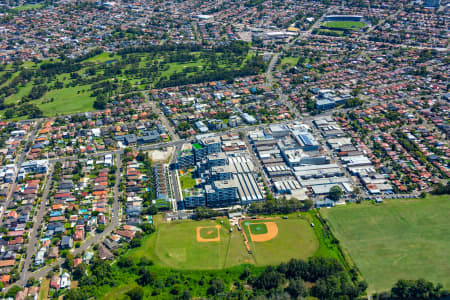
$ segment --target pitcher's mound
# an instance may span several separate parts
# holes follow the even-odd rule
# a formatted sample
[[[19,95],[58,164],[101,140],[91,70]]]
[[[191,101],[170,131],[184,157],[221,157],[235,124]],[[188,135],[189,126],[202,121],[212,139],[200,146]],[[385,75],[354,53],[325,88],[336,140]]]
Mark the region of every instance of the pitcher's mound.
[[[196,230],[196,238],[198,242],[216,242],[220,241],[220,225],[215,225],[217,226],[209,227],[197,227]]]

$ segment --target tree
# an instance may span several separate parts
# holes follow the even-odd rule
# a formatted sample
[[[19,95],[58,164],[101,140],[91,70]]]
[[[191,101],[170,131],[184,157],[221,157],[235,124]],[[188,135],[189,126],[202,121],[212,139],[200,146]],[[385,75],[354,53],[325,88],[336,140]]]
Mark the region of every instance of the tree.
[[[155,230],[154,225],[149,223],[145,223],[140,226],[142,230],[143,230],[145,234],[150,234],[154,232]]]
[[[250,274],[250,269],[247,267],[246,266],[243,272],[240,276],[240,279],[243,280],[247,278],[248,278],[248,277]]]
[[[212,279],[210,282],[210,286],[207,291],[207,294],[211,296],[213,296],[223,292],[224,290],[224,284],[222,280],[222,279],[218,278],[220,279],[215,278],[217,279]]]
[[[141,246],[142,242],[142,240],[138,238],[134,238],[130,243],[131,248],[136,248]]]
[[[182,121],[184,122],[180,122],[177,126],[177,131],[186,131],[191,128],[190,124],[188,122]]]
[[[351,99],[347,99],[344,106],[346,108],[350,108],[360,106],[363,104],[363,101],[358,98],[349,98]]]
[[[329,198],[334,201],[338,201],[342,195],[343,193],[341,187],[337,186],[333,186],[332,188],[331,186],[328,196]]]
[[[352,195],[358,196],[360,193],[360,188],[358,187],[356,187],[354,188],[352,193],[354,194]]]
[[[15,114],[15,110],[13,109],[8,109],[4,112],[4,116],[7,120],[8,119],[12,118]]]
[[[100,95],[99,94],[93,104],[93,107],[96,109],[105,109],[107,104],[107,99],[105,95],[101,94]]]
[[[447,181],[447,184],[445,186],[441,183],[440,182],[436,185],[435,185],[433,190],[432,193],[436,195],[450,194],[450,181]]]
[[[180,298],[182,300],[188,300],[192,298],[191,294],[190,293],[189,289],[185,289],[187,290],[184,290]]]
[[[277,272],[272,266],[266,268],[264,272],[255,280],[254,285],[257,289],[261,289],[269,291],[270,290],[275,289],[279,287],[283,281],[283,277],[282,274]]]
[[[134,260],[130,257],[121,257],[117,263],[120,268],[128,268],[134,265]]]
[[[289,281],[289,285],[286,289],[287,292],[291,295],[293,299],[297,299],[299,297],[305,297],[307,294],[307,289],[305,284],[303,280],[302,279],[299,279],[295,280],[291,280]]]
[[[78,280],[83,276],[86,274],[86,265],[83,263],[80,264],[76,266],[72,274],[74,280]]]
[[[146,160],[147,156],[144,152],[140,151],[139,151],[136,157],[137,160],[141,162],[144,162]]]
[[[153,283],[155,279],[155,275],[150,272],[147,268],[143,267],[140,271],[139,273],[141,274],[140,278],[138,279],[138,283],[143,286],[149,285],[149,284]]]
[[[142,287],[138,286],[125,293],[130,297],[131,300],[139,300],[143,299],[144,293],[144,291]]]
[[[6,297],[10,297],[14,298],[18,292],[22,290],[22,288],[18,286],[14,286],[10,288],[6,294]]]
[[[78,288],[76,289],[72,289],[68,290],[64,297],[65,300],[82,300],[87,299],[89,298],[85,290],[83,289]]]
[[[303,210],[307,211],[311,209],[313,207],[314,203],[312,200],[308,199],[307,199],[303,201]]]
[[[358,284],[358,288],[361,293],[363,293],[367,290],[368,286],[367,282],[363,280],[364,281],[360,281]]]
[[[96,232],[99,233],[103,232],[105,228],[105,225],[103,224],[99,224],[96,229]]]
[[[27,282],[27,286],[32,286],[36,283],[38,282],[32,277],[30,277]]]
[[[150,215],[156,215],[158,213],[158,209],[155,205],[151,204],[146,210],[146,213]]]
[[[441,295],[442,285],[438,283],[435,287],[434,284],[423,279],[417,280],[399,280],[394,286],[391,290],[391,294],[393,299],[403,300],[410,299],[424,300],[427,299],[439,298]]]
[[[69,252],[66,256],[65,262],[64,263],[64,267],[65,267],[70,270],[71,269],[73,268],[74,262],[74,258],[72,254],[70,253]]]
[[[149,266],[153,265],[153,261],[144,256],[139,260],[139,261],[138,265],[141,266]]]

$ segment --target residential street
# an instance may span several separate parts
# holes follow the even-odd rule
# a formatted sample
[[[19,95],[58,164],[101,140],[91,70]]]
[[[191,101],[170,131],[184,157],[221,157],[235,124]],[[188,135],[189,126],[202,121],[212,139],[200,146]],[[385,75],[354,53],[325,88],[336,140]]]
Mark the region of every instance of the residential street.
[[[51,189],[52,185],[53,174],[54,168],[54,164],[51,164],[48,173],[44,192],[43,193],[40,204],[39,209],[36,215],[33,220],[33,226],[31,231],[29,235],[29,240],[24,263],[22,265],[22,269],[20,273],[20,278],[17,285],[25,285],[29,278],[30,273],[29,268],[32,263],[32,256],[36,253],[38,249],[40,233],[38,231],[42,224],[43,219],[47,212],[46,205],[48,201],[48,195]]]

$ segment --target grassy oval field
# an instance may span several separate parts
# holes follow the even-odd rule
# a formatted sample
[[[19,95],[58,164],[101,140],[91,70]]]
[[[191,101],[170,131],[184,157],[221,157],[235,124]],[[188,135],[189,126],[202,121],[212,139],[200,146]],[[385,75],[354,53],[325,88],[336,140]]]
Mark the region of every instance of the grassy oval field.
[[[370,292],[388,290],[399,279],[416,279],[423,278],[435,282],[441,282],[446,288],[450,288],[450,270],[449,266],[450,258],[450,221],[448,217],[450,209],[450,201],[448,195],[416,200],[389,200],[382,204],[376,205],[365,203],[358,205],[354,204],[320,211],[328,220],[335,234],[358,267],[369,284]]]
[[[292,258],[306,259],[314,254],[320,245],[314,231],[307,220],[293,216],[288,219],[276,218],[270,220],[278,225],[278,235],[270,241],[254,243],[250,241],[251,254],[246,250],[242,233],[235,228],[230,232],[231,227],[227,219],[195,221],[191,220],[179,221],[170,223],[158,222],[155,233],[144,240],[141,247],[131,250],[126,254],[135,258],[146,257],[153,260],[158,265],[177,269],[194,270],[210,270],[228,268],[243,264],[251,264],[262,266],[286,262]],[[255,231],[258,226],[262,231],[264,226],[255,224]],[[197,234],[203,240],[199,242]],[[215,226],[221,227],[216,230]],[[216,241],[219,236],[220,240]]]
[[[324,27],[331,29],[358,29],[363,28],[367,26],[368,25],[362,22],[352,21],[331,21],[323,24]]]

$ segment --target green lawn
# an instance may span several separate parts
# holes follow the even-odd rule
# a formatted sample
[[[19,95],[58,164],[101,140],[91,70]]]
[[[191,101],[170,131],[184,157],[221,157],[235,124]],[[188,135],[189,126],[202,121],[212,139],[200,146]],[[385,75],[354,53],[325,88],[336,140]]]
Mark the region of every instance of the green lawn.
[[[214,239],[218,237],[218,231],[213,225],[212,227],[208,227],[202,228],[200,230],[200,235],[202,238],[209,239]]]
[[[417,200],[390,200],[378,205],[367,204],[351,205],[322,210],[323,215],[329,220],[333,230],[343,246],[348,252],[369,284],[369,292],[388,290],[399,279],[414,279],[423,278],[436,282],[441,282],[446,288],[450,288],[450,236],[449,232],[450,224],[449,218],[450,202],[448,195]]]
[[[225,264],[226,268],[232,267],[237,265],[248,264],[256,264],[256,262],[253,255],[248,253],[248,252],[244,245],[242,233],[238,231],[234,227],[234,231],[230,235],[230,242],[227,250],[227,254]]]
[[[194,61],[196,62],[179,63],[181,62],[170,63],[166,64],[170,67],[169,68],[161,73],[162,76],[166,76],[168,77],[176,72],[182,72],[184,68],[189,67],[200,67],[200,71],[202,67],[202,62],[200,61]]]
[[[314,232],[307,220],[293,217],[287,220],[281,219],[274,219],[278,226],[279,233],[273,240],[257,243],[249,242],[253,254],[249,254],[245,247],[242,234],[234,228],[233,232],[229,232],[230,226],[227,219],[194,221],[190,220],[173,223],[162,223],[156,226],[156,233],[144,239],[142,246],[129,251],[127,255],[137,259],[144,256],[152,260],[159,266],[190,270],[212,270],[232,267],[243,264],[252,264],[260,266],[285,262],[292,258],[300,258],[305,259],[315,254],[319,244]],[[216,233],[207,234],[215,225],[220,225],[220,242],[198,242],[196,238],[197,227],[209,227],[206,232],[202,229],[201,236],[205,238],[216,238]],[[219,220],[225,221],[222,225]]]
[[[265,242],[256,242],[250,241],[249,244],[257,265],[275,265],[280,263],[289,261],[292,258],[305,259],[315,254],[316,251],[320,246],[314,231],[306,220],[298,218],[294,213],[289,219],[278,219],[256,220],[251,220],[250,223],[267,222],[276,222],[278,229],[278,235],[274,238]],[[243,225],[243,230],[245,230],[248,238],[248,226]]]
[[[264,234],[267,233],[267,228],[265,224],[250,224],[249,229],[250,227],[250,232],[254,235],[260,234]]]
[[[156,207],[161,208],[170,208],[170,202],[165,199],[156,199],[155,201],[154,199]]]
[[[323,26],[328,28],[335,29],[357,29],[362,28],[367,26],[368,25],[362,22],[352,21],[331,21],[323,24]]]
[[[169,58],[174,54],[169,51],[163,51],[159,53],[131,53],[124,57],[117,54],[102,53],[80,62],[75,73],[80,77],[78,78],[68,72],[58,73],[54,77],[50,77],[45,73],[36,72],[28,82],[22,80],[16,93],[11,94],[5,92],[0,96],[5,96],[5,103],[19,105],[19,101],[30,94],[34,85],[45,85],[48,90],[41,98],[28,102],[39,107],[43,112],[45,116],[51,116],[84,112],[94,110],[93,105],[95,98],[90,96],[95,90],[100,91],[103,86],[91,86],[98,81],[114,81],[117,86],[114,93],[123,93],[122,86],[127,91],[137,91],[150,88],[159,82],[161,78],[169,78],[176,73],[189,83],[188,75],[200,75],[213,69],[219,67],[230,70],[244,67],[244,62],[252,55],[248,52],[239,59],[231,59],[219,53],[214,59],[202,57],[203,50],[190,52],[193,61],[175,61]],[[40,63],[24,62],[21,68],[38,70],[42,63],[55,63],[59,60],[53,60]],[[105,72],[117,64],[111,64],[119,61],[122,62],[120,72]],[[17,71],[4,83],[0,87],[5,87],[10,85],[13,79],[19,75],[22,71]],[[0,73],[15,71],[17,68],[10,63]],[[59,89],[54,88],[56,81],[62,82],[65,88]],[[191,180],[186,183],[191,186],[194,181]],[[169,81],[164,84],[173,84]],[[135,62],[130,61],[131,56]],[[12,118],[17,118],[19,113]],[[53,98],[53,102],[47,101]]]
[[[181,188],[182,190],[187,189],[192,189],[196,184],[196,180],[192,178],[192,174],[188,172],[181,176],[180,177]]]
[[[46,278],[43,278],[41,284],[41,286],[39,292],[39,300],[43,300],[47,299],[49,288],[50,280]]]
[[[138,286],[138,284],[134,282],[132,282],[126,285],[123,285],[117,288],[113,289],[109,292],[104,295],[102,299],[107,300],[121,299],[126,297],[126,293],[132,289]]]
[[[130,252],[133,257],[138,258],[144,256],[154,259],[158,264],[179,269],[220,269],[225,266],[227,253],[230,241],[230,234],[226,226],[221,226],[220,233],[220,242],[198,242],[196,238],[196,231],[197,227],[211,227],[216,225],[220,222],[207,220],[201,221],[193,221],[189,220],[175,223],[162,223],[157,228],[157,232],[144,242],[144,247],[142,247]]]
[[[296,66],[299,59],[299,57],[283,57],[281,60],[280,67],[284,67],[282,66],[286,65],[291,67]]]
[[[90,62],[99,63],[110,62],[115,60],[120,59],[120,56],[116,54],[115,54],[112,56],[110,56],[110,53],[104,52],[100,54],[99,54],[88,59],[83,62]]]
[[[344,32],[339,30],[334,30],[322,29],[318,29],[317,34],[327,35],[331,35],[333,36],[337,35],[338,36],[343,36],[344,34]]]
[[[52,90],[46,93],[44,97],[47,101],[54,97],[55,101],[37,105],[44,113],[44,115],[48,116],[52,116],[57,114],[74,113],[78,113],[83,112],[90,111],[94,110],[93,105],[95,98],[89,97],[90,93],[88,90],[89,86],[88,85],[84,86],[79,86],[60,89],[56,90]]]
[[[8,103],[13,103],[15,104],[24,97],[28,95],[30,92],[32,88],[33,84],[32,82],[28,82],[28,83],[21,87],[20,88],[18,93],[14,94],[13,94],[5,99],[5,103],[10,104]]]
[[[39,9],[43,7],[43,5],[41,4],[26,4],[28,5],[18,6],[20,7],[15,7],[13,10],[18,12],[28,10],[35,9]]]

